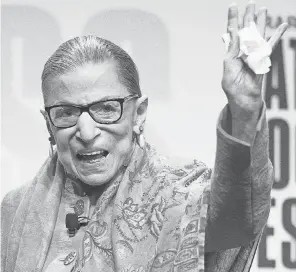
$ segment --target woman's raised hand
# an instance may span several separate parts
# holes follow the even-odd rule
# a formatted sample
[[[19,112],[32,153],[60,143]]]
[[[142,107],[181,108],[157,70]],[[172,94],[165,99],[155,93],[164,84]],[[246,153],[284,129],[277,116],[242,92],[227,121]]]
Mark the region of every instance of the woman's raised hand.
[[[244,16],[241,21],[236,3],[229,6],[228,15],[227,32],[229,33],[230,39],[229,47],[224,60],[224,71],[222,81],[222,87],[227,97],[233,119],[242,117],[242,112],[248,115],[258,115],[262,106],[262,88],[263,74],[256,74],[241,57],[238,57],[240,50],[240,42],[239,31],[243,28],[249,27],[255,23],[258,31],[264,40],[265,39],[265,35],[267,16],[267,8],[260,8],[257,14],[255,12],[255,3],[250,1],[246,7]],[[288,24],[284,23],[277,28],[273,35],[268,41],[271,51],[273,50],[288,27]]]

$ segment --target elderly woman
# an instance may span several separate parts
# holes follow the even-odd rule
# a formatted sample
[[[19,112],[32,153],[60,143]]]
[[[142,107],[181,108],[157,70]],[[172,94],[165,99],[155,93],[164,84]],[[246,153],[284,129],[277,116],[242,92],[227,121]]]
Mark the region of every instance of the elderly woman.
[[[269,215],[270,193],[273,181],[272,166],[268,158],[268,131],[261,93],[263,76],[255,74],[241,58],[237,57],[239,52],[239,36],[238,11],[236,6],[230,6],[228,18],[229,48],[225,59],[222,86],[229,101],[219,117],[217,129],[217,149],[215,166],[213,172],[198,160],[182,166],[171,165],[170,161],[160,156],[144,139],[143,134],[148,102],[147,97],[141,93],[138,74],[135,64],[125,51],[109,41],[93,36],[74,38],[62,44],[46,63],[42,76],[42,86],[45,108],[43,113],[50,135],[50,144],[56,148],[32,182],[8,194],[2,202],[2,271],[120,271],[124,272],[169,271],[249,271],[263,228]],[[259,10],[258,16],[254,15],[255,4],[249,3],[244,16],[244,27],[248,27],[253,21],[257,21],[259,33],[264,36],[266,22],[266,9]],[[273,48],[287,28],[282,24],[269,41],[269,45]]]

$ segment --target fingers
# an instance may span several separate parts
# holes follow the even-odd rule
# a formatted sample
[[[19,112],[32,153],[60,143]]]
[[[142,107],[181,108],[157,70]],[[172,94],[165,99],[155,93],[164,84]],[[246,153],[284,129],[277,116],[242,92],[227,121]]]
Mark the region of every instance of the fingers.
[[[238,31],[239,27],[238,23],[238,8],[236,4],[234,3],[235,4],[230,5],[228,11],[228,18],[227,31],[230,35],[230,41],[228,51],[231,55],[236,56],[239,52],[239,44]]]
[[[279,27],[278,27],[273,35],[269,40],[268,42],[272,49],[274,49],[276,45],[277,45],[285,31],[287,30],[288,26],[288,24],[286,23],[281,24]]]
[[[267,10],[265,7],[261,7],[258,12],[256,21],[257,25],[257,28],[262,37],[265,38],[266,27],[267,21]]]
[[[228,51],[229,54],[234,58],[238,56],[240,50],[239,43],[239,37],[236,30],[229,28],[230,40]]]
[[[243,27],[249,27],[251,22],[254,22],[255,20],[255,3],[251,1],[250,1],[246,7],[246,8],[243,20]]]
[[[236,30],[237,32],[238,28],[238,8],[236,4],[234,3],[230,5],[228,11],[228,19],[227,28],[227,32],[229,32],[229,29]]]

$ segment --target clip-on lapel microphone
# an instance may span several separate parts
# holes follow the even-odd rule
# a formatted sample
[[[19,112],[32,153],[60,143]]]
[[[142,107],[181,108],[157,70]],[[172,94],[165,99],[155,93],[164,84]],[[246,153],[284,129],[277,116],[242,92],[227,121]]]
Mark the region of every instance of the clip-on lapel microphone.
[[[74,213],[68,213],[66,216],[66,227],[68,230],[69,236],[71,237],[75,236],[76,232],[80,229],[81,226],[85,226],[89,223],[90,219],[88,217],[80,216],[78,218],[78,215]],[[87,221],[82,222],[78,220],[84,219]]]

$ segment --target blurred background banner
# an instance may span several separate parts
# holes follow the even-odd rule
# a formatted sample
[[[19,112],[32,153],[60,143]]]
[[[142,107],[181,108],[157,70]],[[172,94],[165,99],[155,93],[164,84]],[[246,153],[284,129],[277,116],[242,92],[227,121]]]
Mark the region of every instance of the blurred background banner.
[[[213,167],[216,145],[216,134],[215,127],[218,115],[227,101],[221,88],[222,64],[225,51],[221,36],[226,30],[227,9],[231,3],[227,0],[211,0],[207,1],[189,0],[178,1],[100,0],[95,1],[39,0],[2,0],[1,33],[1,114],[2,118],[1,127],[1,199],[9,191],[31,180],[48,156],[48,135],[43,117],[39,111],[43,106],[40,78],[45,62],[61,43],[76,36],[92,34],[111,40],[125,49],[133,58],[139,69],[142,91],[149,96],[149,105],[146,132],[146,138],[163,154],[185,159],[194,158],[201,160]],[[259,0],[256,7],[266,6],[269,11],[267,35],[270,36],[281,22],[288,22],[290,27],[272,55],[274,64],[265,81],[264,93],[267,106],[270,131],[270,156],[275,168],[275,183],[270,217],[253,264],[252,272],[276,271],[280,272],[296,270],[296,78],[296,0]],[[248,1],[236,0],[242,13]]]

